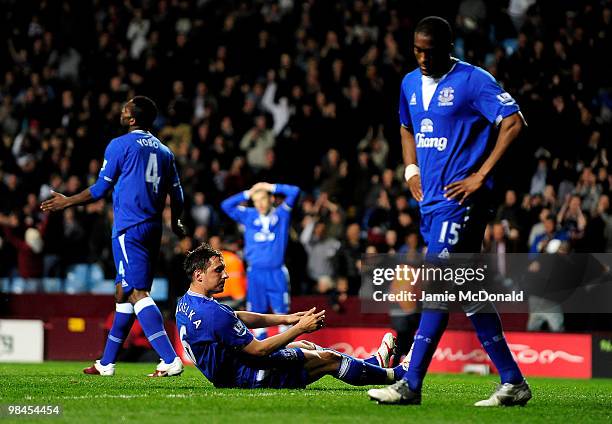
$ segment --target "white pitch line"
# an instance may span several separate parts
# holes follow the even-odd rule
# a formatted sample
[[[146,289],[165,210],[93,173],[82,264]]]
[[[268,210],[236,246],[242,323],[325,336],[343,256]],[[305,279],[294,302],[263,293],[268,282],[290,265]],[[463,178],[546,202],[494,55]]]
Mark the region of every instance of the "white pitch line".
[[[115,395],[111,394],[87,395],[71,396],[52,397],[52,399],[72,400],[99,399],[121,399],[144,398],[148,397],[155,398],[183,398],[206,397],[258,397],[264,397],[277,396],[280,392],[255,392],[238,394],[234,393],[217,392],[211,393],[193,393],[187,394],[183,393],[171,394],[161,394],[157,395],[141,394],[132,395],[124,394],[119,394]],[[319,394],[315,392],[304,391],[299,393],[300,396],[311,397],[317,396]],[[289,394],[294,395],[297,393],[286,393]],[[33,400],[35,398],[29,397]]]

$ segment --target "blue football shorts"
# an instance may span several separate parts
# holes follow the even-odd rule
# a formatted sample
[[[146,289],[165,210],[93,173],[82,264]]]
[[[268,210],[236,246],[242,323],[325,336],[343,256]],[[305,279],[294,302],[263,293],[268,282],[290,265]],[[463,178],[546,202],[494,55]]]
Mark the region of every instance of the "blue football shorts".
[[[284,266],[279,268],[263,269],[248,268],[247,273],[247,310],[252,312],[263,313],[269,313],[270,311],[276,314],[286,314],[289,310],[289,281],[287,269]]]
[[[116,284],[121,283],[124,293],[129,294],[133,289],[150,291],[154,273],[154,264],[158,259],[160,247],[162,228],[160,224],[148,222],[142,222],[119,232],[118,236],[112,239],[112,248],[114,260],[117,272],[116,277]]]
[[[304,367],[304,354],[300,348],[285,348],[276,351],[264,359],[259,366],[260,367],[254,375],[253,388],[301,389],[306,387],[308,380],[308,374]]]
[[[432,266],[458,266],[459,261],[452,261],[453,256],[461,261],[461,266],[477,266],[478,256],[480,252],[486,226],[493,217],[493,211],[487,203],[478,204],[473,203],[469,205],[451,205],[439,208],[422,216],[421,221],[421,232],[427,247],[426,262]],[[471,286],[460,286],[452,282],[445,283],[437,282],[426,282],[423,287],[427,291],[435,293],[454,292],[460,290],[480,290],[486,281],[471,283]],[[461,303],[461,308],[469,315],[482,310],[492,310],[490,302],[466,301]],[[444,302],[424,302],[423,309],[449,310],[449,305]]]

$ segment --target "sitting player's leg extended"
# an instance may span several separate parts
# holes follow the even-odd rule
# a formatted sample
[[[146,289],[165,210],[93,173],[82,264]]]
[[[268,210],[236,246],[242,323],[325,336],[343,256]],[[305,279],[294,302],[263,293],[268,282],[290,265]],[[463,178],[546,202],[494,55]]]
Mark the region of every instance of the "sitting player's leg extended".
[[[367,385],[388,384],[401,379],[405,371],[401,365],[395,368],[383,368],[364,361],[364,360],[345,355],[332,350],[315,351],[309,350],[304,350],[304,367],[307,373],[308,379],[308,384],[316,381],[326,375],[330,375],[346,383],[357,386]]]
[[[395,353],[396,340],[392,333],[386,333],[383,337],[380,345],[376,353],[363,361],[384,368],[388,368],[391,362],[392,357]],[[322,347],[312,342],[305,340],[293,341],[287,345],[287,348],[299,348],[305,350],[314,350],[318,351],[331,350],[331,349]]]
[[[383,358],[384,364],[388,365],[395,346],[391,333],[386,333],[376,354],[365,360],[352,357],[307,341],[298,341],[289,343],[285,349],[278,350],[260,363],[268,369],[259,371],[259,380],[253,387],[282,388],[301,388],[318,380],[326,375],[330,375],[349,384],[357,386],[383,384],[388,384],[402,378],[405,372],[406,366],[402,365],[392,369],[375,365],[377,357]]]
[[[381,345],[376,354],[365,360],[360,359],[329,349],[319,347],[315,350],[304,349],[304,367],[308,374],[308,384],[315,381],[326,375],[330,375],[349,384],[358,386],[362,385],[385,384],[390,383],[402,378],[405,372],[404,366],[401,365],[392,369],[387,367],[395,348],[395,341],[391,333],[386,333],[383,337]],[[307,341],[311,345],[317,346]]]

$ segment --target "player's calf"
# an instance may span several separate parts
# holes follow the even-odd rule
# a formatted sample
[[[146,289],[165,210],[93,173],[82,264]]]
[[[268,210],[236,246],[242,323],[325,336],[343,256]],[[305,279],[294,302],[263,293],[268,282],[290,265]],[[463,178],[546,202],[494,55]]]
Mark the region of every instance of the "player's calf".
[[[152,298],[147,295],[134,303],[134,311],[142,327],[144,332],[152,346],[162,359],[164,364],[169,365],[175,363],[178,357],[169,339],[165,330],[162,315]],[[135,299],[130,298],[130,302]]]
[[[319,351],[303,350],[305,361],[305,367],[308,373],[309,383],[313,382],[325,375],[330,375],[349,384],[357,386],[381,384],[388,384],[396,380],[398,377],[393,369],[388,369],[373,365],[362,360],[330,350]]]

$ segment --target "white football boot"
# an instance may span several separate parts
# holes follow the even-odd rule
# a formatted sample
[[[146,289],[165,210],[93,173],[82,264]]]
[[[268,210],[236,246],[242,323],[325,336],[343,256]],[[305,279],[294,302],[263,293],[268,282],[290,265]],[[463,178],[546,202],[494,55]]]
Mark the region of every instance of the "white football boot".
[[[94,364],[87,368],[83,369],[83,373],[90,375],[113,376],[115,372],[115,363],[110,363],[106,365],[101,365],[100,360],[96,360]]]
[[[526,380],[518,384],[505,383],[498,385],[494,393],[487,399],[476,402],[474,405],[480,407],[503,406],[513,406],[518,405],[523,406],[531,399],[532,395],[530,388]]]
[[[387,332],[383,337],[380,346],[377,351],[375,355],[379,366],[383,368],[387,368],[390,366],[391,358],[395,354],[396,339],[391,332]]]
[[[155,372],[147,375],[150,377],[162,377],[179,376],[184,370],[182,361],[179,357],[175,357],[175,358],[172,362],[168,364],[163,361],[163,358],[157,366]]]
[[[387,387],[379,389],[371,389],[367,392],[371,400],[375,400],[380,404],[390,404],[413,405],[421,405],[421,394],[411,391],[406,380],[401,379]]]

